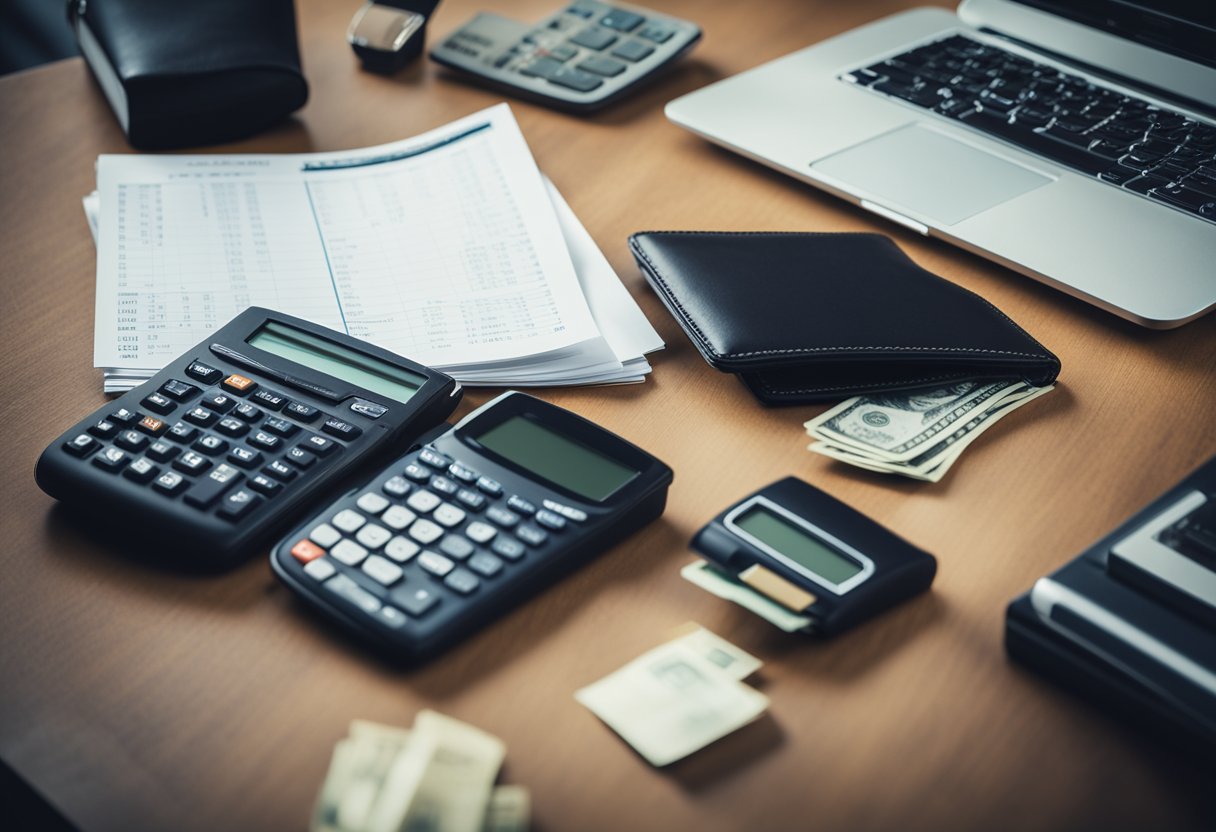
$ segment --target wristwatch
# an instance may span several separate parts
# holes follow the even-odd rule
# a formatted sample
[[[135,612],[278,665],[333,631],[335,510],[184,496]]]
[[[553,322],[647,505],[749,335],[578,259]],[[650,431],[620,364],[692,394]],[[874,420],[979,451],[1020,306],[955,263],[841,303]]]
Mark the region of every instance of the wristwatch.
[[[356,12],[347,30],[347,39],[367,70],[382,73],[396,72],[421,53],[424,45],[426,24],[440,0],[369,0]]]

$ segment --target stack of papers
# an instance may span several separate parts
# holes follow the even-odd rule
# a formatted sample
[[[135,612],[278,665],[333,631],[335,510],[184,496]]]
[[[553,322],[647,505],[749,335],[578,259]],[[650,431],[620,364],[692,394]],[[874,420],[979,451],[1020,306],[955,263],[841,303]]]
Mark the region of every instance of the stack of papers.
[[[250,305],[264,306],[342,331],[449,374],[467,384],[527,386],[639,382],[651,369],[644,355],[664,345],[583,226],[554,187],[539,172],[508,105],[503,103],[412,139],[362,150],[315,154],[158,156],[106,155],[98,158],[98,191],[84,199],[98,249],[94,366],[104,368],[106,392],[130,390]]]

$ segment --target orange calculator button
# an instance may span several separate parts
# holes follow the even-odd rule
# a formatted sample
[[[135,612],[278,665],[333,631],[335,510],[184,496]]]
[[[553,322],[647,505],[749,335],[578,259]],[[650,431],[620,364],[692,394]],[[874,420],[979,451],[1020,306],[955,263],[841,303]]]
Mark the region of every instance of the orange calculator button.
[[[166,425],[164,421],[151,416],[146,416],[138,423],[138,427],[145,432],[155,436],[160,434],[165,429]]]
[[[238,374],[233,374],[224,379],[223,386],[239,393],[246,393],[253,389],[258,385],[253,380]]]
[[[326,551],[310,541],[306,539],[302,539],[295,544],[291,550],[291,554],[299,561],[303,563],[308,563],[324,555]]]

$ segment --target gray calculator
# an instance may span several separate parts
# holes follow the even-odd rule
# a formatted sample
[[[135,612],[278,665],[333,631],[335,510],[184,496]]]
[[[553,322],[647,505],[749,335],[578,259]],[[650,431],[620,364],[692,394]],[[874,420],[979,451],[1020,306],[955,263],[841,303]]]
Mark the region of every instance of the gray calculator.
[[[591,112],[626,95],[687,52],[700,39],[700,28],[692,23],[645,9],[587,0],[577,0],[538,24],[528,24],[491,13],[481,13],[433,48],[429,56],[440,64],[472,74],[481,81],[512,94],[567,111]]]

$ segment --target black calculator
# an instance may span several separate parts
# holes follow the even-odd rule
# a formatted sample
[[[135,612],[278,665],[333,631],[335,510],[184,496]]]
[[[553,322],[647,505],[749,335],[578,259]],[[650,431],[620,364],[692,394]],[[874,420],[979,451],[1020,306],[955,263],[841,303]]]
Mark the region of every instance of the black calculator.
[[[433,48],[429,56],[440,64],[471,74],[483,82],[518,96],[569,111],[586,112],[598,109],[626,95],[690,50],[700,37],[701,31],[695,24],[645,9],[589,0],[577,0],[538,24],[528,24],[490,13],[480,13]]]
[[[364,636],[396,658],[407,662],[429,657],[517,605],[546,584],[618,542],[662,513],[673,474],[668,466],[631,443],[570,412],[514,390],[495,398],[425,445],[396,460],[363,487],[350,492],[289,534],[271,553],[272,567],[282,580],[309,603]]]
[[[426,430],[442,423],[460,401],[460,387],[451,377],[341,333],[262,308],[251,307],[147,381],[73,426],[42,453],[35,470],[36,482],[46,493],[152,543],[167,561],[222,568],[268,544],[294,518],[365,463],[399,453]]]

